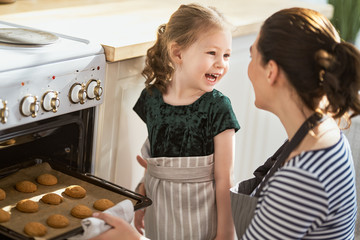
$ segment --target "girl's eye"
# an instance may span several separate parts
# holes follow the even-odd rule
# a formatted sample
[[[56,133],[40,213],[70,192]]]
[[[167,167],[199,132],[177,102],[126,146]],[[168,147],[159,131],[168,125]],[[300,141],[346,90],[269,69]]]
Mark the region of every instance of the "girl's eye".
[[[208,54],[212,55],[216,55],[216,52],[214,51],[209,51]]]
[[[224,58],[230,58],[230,54],[224,54]]]

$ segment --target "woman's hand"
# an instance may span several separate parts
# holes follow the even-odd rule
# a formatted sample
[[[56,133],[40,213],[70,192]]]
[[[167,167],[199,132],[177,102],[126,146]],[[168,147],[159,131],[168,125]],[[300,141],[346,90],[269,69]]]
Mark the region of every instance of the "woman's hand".
[[[103,220],[112,227],[114,227],[103,233],[98,236],[91,239],[89,240],[118,240],[119,238],[123,240],[139,240],[141,236],[131,225],[121,218],[112,216],[112,215],[101,212],[98,212],[93,214],[93,216]]]

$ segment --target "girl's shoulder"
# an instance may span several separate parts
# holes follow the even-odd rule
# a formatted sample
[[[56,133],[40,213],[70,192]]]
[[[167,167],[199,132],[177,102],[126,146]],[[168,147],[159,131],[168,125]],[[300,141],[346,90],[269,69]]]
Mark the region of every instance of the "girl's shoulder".
[[[162,95],[160,91],[155,87],[151,87],[149,88],[144,88],[141,93],[139,99],[144,102],[145,105],[147,103],[154,104],[154,102],[158,102],[162,100]]]
[[[213,89],[213,91],[205,93],[205,95],[206,95],[210,98],[216,99],[220,99],[225,98],[223,99],[228,99],[228,97],[223,94],[223,93],[216,89]]]
[[[219,104],[231,104],[231,103],[230,99],[221,92],[218,90],[214,89],[213,91],[205,93],[201,98],[201,101],[199,101],[203,103],[207,102]]]
[[[153,97],[158,96],[160,95],[161,97],[161,93],[156,87],[152,86],[148,88],[144,88],[141,93],[141,96],[144,97]]]

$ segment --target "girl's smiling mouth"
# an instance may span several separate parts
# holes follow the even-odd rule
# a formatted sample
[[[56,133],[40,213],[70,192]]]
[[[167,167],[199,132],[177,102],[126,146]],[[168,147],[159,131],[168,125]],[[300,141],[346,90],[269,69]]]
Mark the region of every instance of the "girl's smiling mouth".
[[[215,83],[218,78],[220,77],[220,74],[207,74],[209,73],[205,74],[206,79],[211,82],[214,83]]]

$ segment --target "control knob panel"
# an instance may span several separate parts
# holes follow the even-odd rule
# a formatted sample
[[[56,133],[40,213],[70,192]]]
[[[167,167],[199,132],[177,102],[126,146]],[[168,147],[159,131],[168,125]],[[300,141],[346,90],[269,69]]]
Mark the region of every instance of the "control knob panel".
[[[103,90],[101,86],[101,81],[99,80],[91,79],[87,84],[86,90],[87,94],[87,96],[89,99],[93,99],[100,100],[101,96],[102,96]]]
[[[33,66],[30,70],[27,68],[21,68],[8,71],[1,71],[0,92],[0,135],[3,130],[27,124],[41,121],[62,115],[97,107],[104,101],[104,87],[106,71],[106,60],[104,54],[97,54],[84,57],[59,61],[52,63]]]
[[[36,117],[39,110],[40,102],[39,104],[38,98],[37,96],[33,96],[29,95],[30,96],[25,96],[22,100],[20,104],[20,111],[22,115],[26,117],[30,116],[33,118],[35,118]]]
[[[87,96],[87,93],[85,88],[85,84],[76,83],[74,84],[73,84],[70,90],[69,97],[70,95],[70,101],[73,103],[77,103],[84,104]]]
[[[58,96],[60,94],[56,91],[48,91],[43,95],[42,102],[42,106],[44,110],[48,112],[51,111],[55,113],[56,113],[60,105],[60,100]]]

